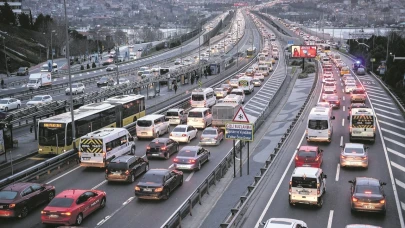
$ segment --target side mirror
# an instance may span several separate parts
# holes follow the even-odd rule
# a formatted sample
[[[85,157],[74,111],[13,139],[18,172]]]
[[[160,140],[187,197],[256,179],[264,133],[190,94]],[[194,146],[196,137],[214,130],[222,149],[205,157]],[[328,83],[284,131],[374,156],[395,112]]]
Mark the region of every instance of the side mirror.
[[[347,116],[347,120],[350,120],[350,116]]]
[[[365,149],[369,149],[368,145]]]
[[[335,118],[335,116],[334,116],[331,117],[333,121]]]
[[[381,185],[386,185],[386,183],[385,182],[381,182]]]
[[[131,135],[131,137],[129,137],[129,141],[134,141],[134,139]]]
[[[263,222],[261,222],[260,225],[263,226],[266,224]]]
[[[325,150],[322,149],[319,151],[323,152]]]
[[[325,178],[326,180],[327,176],[326,174],[325,174],[323,174],[323,178]]]
[[[350,180],[347,182],[353,184],[355,182],[352,180]]]
[[[349,110],[351,110],[351,107],[346,108]]]

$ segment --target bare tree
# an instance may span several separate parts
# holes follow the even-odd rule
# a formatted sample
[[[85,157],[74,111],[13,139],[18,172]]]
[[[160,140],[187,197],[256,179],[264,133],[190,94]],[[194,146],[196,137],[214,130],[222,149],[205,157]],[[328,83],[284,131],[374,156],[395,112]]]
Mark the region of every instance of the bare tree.
[[[116,44],[121,45],[125,43],[126,43],[127,39],[127,35],[124,31],[120,30],[117,30],[114,34],[114,40]]]

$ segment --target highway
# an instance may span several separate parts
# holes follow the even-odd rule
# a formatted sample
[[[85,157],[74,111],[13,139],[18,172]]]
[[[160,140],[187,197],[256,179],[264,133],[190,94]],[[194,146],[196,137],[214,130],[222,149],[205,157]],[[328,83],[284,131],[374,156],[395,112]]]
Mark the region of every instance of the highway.
[[[336,228],[355,223],[375,225],[387,228],[401,227],[403,219],[399,217],[398,209],[400,210],[394,191],[398,190],[398,195],[404,200],[404,189],[398,189],[399,180],[404,181],[403,154],[405,147],[399,147],[405,131],[399,132],[404,126],[404,122],[390,97],[384,91],[378,83],[365,83],[365,81],[373,81],[372,76],[368,75],[360,77],[359,83],[363,84],[368,95],[367,105],[376,109],[378,121],[376,143],[368,144],[369,148],[369,169],[357,169],[339,168],[340,144],[349,142],[349,128],[347,118],[348,112],[347,108],[350,104],[350,95],[342,93],[343,86],[340,81],[340,77],[336,72],[334,76],[337,81],[337,93],[341,99],[341,108],[332,112],[335,117],[333,121],[333,135],[331,144],[309,143],[304,139],[305,134],[307,115],[303,120],[291,137],[270,168],[269,175],[264,183],[260,188],[259,194],[255,195],[244,217],[245,221],[242,227],[258,227],[258,223],[274,217],[287,217],[305,221],[310,228]],[[328,176],[326,183],[326,192],[322,209],[300,205],[290,206],[288,202],[288,189],[290,176],[294,168],[294,159],[297,148],[302,145],[318,145],[324,152],[322,168],[324,173]],[[386,216],[369,213],[358,213],[352,214],[350,210],[350,185],[348,181],[360,176],[373,177],[386,182],[385,191],[387,198],[387,212]],[[317,85],[318,89],[314,95],[314,99],[310,102],[309,107],[313,107],[318,101],[322,84],[319,80]],[[389,113],[378,112],[380,105],[390,108]],[[351,66],[352,60],[343,58],[347,65]],[[393,173],[396,180],[397,187],[392,181]],[[383,101],[383,104],[375,102],[379,100]],[[388,157],[387,151],[397,151],[391,152]],[[376,95],[374,91],[379,91]],[[386,143],[391,140],[391,144]]]
[[[184,201],[206,177],[222,159],[232,146],[232,142],[224,141],[217,147],[210,147],[211,155],[210,162],[204,165],[200,172],[193,172],[185,173],[183,186],[173,192],[170,199],[165,201],[140,201],[134,198],[134,188],[135,184],[109,184],[104,181],[104,170],[75,167],[54,178],[45,182],[56,186],[57,193],[65,189],[73,188],[84,189],[92,188],[107,191],[107,206],[102,210],[96,212],[85,220],[83,226],[88,227],[134,227],[134,223],[138,227],[159,227],[169,218],[175,209],[181,205]],[[41,224],[39,213],[44,206],[31,212],[28,217],[22,220],[7,220],[7,227],[43,227]],[[172,158],[169,160],[150,160],[150,168],[172,168]],[[144,156],[149,140],[138,140],[136,154],[139,156]],[[260,50],[260,37],[258,31],[254,28],[253,34],[255,47]],[[251,29],[254,25],[250,18],[246,23]],[[199,136],[189,144],[197,145]],[[255,93],[246,96],[246,101],[256,94],[256,89]],[[0,219],[0,224],[5,224],[5,220]],[[168,137],[167,134],[162,137]],[[248,36],[244,40],[248,40]]]

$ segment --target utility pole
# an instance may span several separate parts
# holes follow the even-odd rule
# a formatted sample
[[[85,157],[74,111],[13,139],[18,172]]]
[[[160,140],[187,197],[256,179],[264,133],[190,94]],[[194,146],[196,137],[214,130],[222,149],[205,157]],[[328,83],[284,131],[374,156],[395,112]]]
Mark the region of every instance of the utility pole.
[[[201,21],[199,17],[200,13],[199,9],[198,11],[198,15],[199,27],[199,47],[198,52],[199,58],[198,56],[199,62],[199,68],[198,68],[199,70],[198,75],[202,74],[201,73],[201,55],[200,50],[201,52],[200,48],[201,50],[201,43],[200,38],[201,40],[201,34],[200,34],[202,30],[202,26]],[[189,81],[190,83],[190,78]]]
[[[5,45],[5,37],[0,35],[0,38],[4,39],[3,40],[3,50],[5,57],[5,65],[7,77],[8,77],[9,74],[8,71],[7,57]]]
[[[116,71],[116,75],[117,85],[119,85],[119,75],[118,62],[118,58],[119,48],[117,45],[115,53]]]
[[[55,31],[56,30],[52,30],[51,33],[51,57],[52,71],[53,73],[53,67],[54,57],[53,42],[53,34]],[[68,60],[68,64],[70,64],[70,60]],[[55,35],[57,35],[56,33]]]

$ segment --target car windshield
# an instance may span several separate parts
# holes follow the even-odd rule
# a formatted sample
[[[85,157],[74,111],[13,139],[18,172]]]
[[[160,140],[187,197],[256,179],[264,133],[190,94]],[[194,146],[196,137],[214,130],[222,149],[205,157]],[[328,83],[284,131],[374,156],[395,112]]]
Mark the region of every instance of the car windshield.
[[[152,121],[148,120],[138,120],[137,122],[137,126],[142,127],[150,127],[152,125]]]
[[[141,180],[141,182],[147,182],[159,184],[163,184],[163,176],[158,174],[151,173],[148,173],[144,174]]]
[[[352,93],[355,94],[363,94],[366,92],[363,90],[353,90]]]
[[[318,130],[324,130],[328,129],[328,121],[326,120],[309,120],[308,123],[308,127],[309,129]]]
[[[20,72],[26,71],[25,70],[25,68],[22,67],[17,70]]]
[[[33,96],[32,101],[40,101],[44,98],[42,97],[34,97]]]
[[[175,127],[173,130],[173,132],[186,132],[186,128],[184,127]]]
[[[204,116],[203,115],[202,112],[189,112],[188,117],[200,118]]]
[[[48,205],[48,206],[53,207],[58,207],[69,208],[72,204],[74,200],[70,198],[65,198],[65,197],[63,198],[54,198]]]
[[[298,154],[299,157],[316,157],[316,152],[314,151],[299,151]]]
[[[346,147],[344,151],[346,154],[357,154],[361,155],[364,154],[364,150],[361,148],[350,148]]]
[[[0,200],[4,199],[5,200],[11,200],[15,199],[18,193],[19,192],[14,191],[2,190],[4,191],[0,191]]]
[[[312,178],[298,177],[293,177],[292,180],[292,187],[307,188],[317,188],[317,183],[316,178]]]
[[[103,77],[99,79],[101,80],[99,81],[103,81],[101,82],[106,81],[109,79],[107,77]]]
[[[8,100],[2,99],[1,101],[0,99],[0,104],[7,104],[8,102]]]
[[[192,94],[191,98],[193,102],[194,101],[203,101],[204,99],[204,95],[202,94]]]
[[[202,134],[205,135],[216,135],[217,134],[216,130],[210,129],[206,129],[208,130],[204,130]]]
[[[185,150],[181,150],[178,154],[178,156],[183,157],[195,157],[196,152],[195,151]]]
[[[76,84],[72,84],[72,88],[78,88],[78,85]]]
[[[380,194],[380,190],[379,186],[365,185],[357,185],[356,187],[356,191],[355,191],[356,193],[375,194]]]

